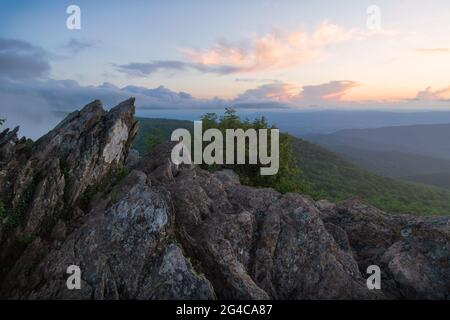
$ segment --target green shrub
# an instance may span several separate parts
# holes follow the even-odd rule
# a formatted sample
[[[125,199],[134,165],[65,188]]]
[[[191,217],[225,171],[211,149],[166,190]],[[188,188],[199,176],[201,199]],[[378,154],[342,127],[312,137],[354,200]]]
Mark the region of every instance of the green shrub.
[[[158,128],[154,128],[150,133],[146,133],[144,138],[145,144],[145,153],[149,153],[153,150],[155,146],[164,141],[164,137],[162,131]]]
[[[3,201],[1,199],[0,202],[0,219],[5,218],[6,216],[6,212]]]
[[[122,168],[112,173],[108,176],[100,183],[96,185],[92,185],[87,187],[84,192],[80,195],[79,200],[80,207],[85,210],[94,196],[98,193],[102,193],[107,194],[112,192],[114,193],[111,196],[113,203],[117,201],[118,196],[117,193],[113,192],[114,187],[118,185],[130,172],[130,170],[126,168]]]
[[[15,207],[7,212],[4,203],[0,199],[0,218],[4,219],[3,221],[5,225],[10,231],[16,227],[20,224],[21,220],[25,215],[30,206],[33,199],[37,184],[35,179],[33,179],[26,189],[23,192],[20,196]]]
[[[302,177],[301,172],[296,162],[293,151],[289,135],[281,132],[279,142],[279,169],[277,174],[269,176],[264,176],[260,174],[261,164],[249,164],[249,150],[248,145],[245,146],[246,150],[246,164],[232,165],[227,164],[225,165],[203,165],[202,167],[210,171],[219,170],[225,168],[232,169],[239,175],[241,183],[257,187],[270,187],[275,189],[282,193],[291,192],[302,192],[311,191],[312,187],[307,184]],[[243,120],[237,115],[235,110],[228,107],[220,118],[214,113],[207,113],[201,118],[203,131],[213,128],[219,129],[225,137],[226,129],[242,129],[245,131],[249,129],[275,129],[275,126],[269,125],[265,117],[257,118],[251,122],[247,119]],[[269,130],[268,141],[270,141],[270,132]],[[225,151],[224,158],[226,158]],[[226,150],[224,145],[224,151]]]

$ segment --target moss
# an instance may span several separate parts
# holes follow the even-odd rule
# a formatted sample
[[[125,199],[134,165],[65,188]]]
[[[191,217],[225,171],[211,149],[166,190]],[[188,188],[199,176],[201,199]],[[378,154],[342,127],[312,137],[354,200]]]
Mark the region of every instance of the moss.
[[[86,209],[89,205],[90,202],[95,194],[99,191],[97,186],[88,186],[82,194],[80,195],[79,200],[79,204],[82,209]]]
[[[31,154],[34,143],[33,140],[29,139],[28,138],[25,142],[21,152],[22,152],[28,156],[32,155]]]
[[[61,159],[59,164],[60,168],[60,172],[63,174],[64,178],[64,198],[65,202],[67,202],[70,192],[70,185],[69,181],[70,181],[69,167],[66,161],[62,159]]]
[[[92,185],[87,187],[85,191],[80,195],[79,200],[79,204],[82,209],[87,209],[93,197],[98,193],[102,193],[106,194],[111,193],[111,200],[113,203],[117,201],[118,197],[117,192],[113,191],[113,188],[119,184],[130,172],[130,170],[126,168],[122,168],[109,175],[100,183],[96,185]]]
[[[113,190],[111,193],[111,201],[113,204],[117,202],[118,200],[118,196],[117,191]]]
[[[0,200],[0,218],[5,218],[6,216],[6,212],[4,204],[2,200]]]
[[[34,235],[27,235],[19,237],[17,241],[19,242],[21,246],[27,246],[33,242],[36,238],[36,236]]]
[[[60,170],[62,174],[63,174],[65,178],[68,178],[69,176],[69,167],[65,160],[60,160],[59,166],[60,164]]]
[[[15,208],[3,214],[7,218],[5,218],[4,222],[8,229],[13,229],[19,225],[27,212],[30,206],[34,196],[36,190],[37,184],[36,178],[33,180],[24,191],[20,196]]]
[[[34,179],[30,184],[25,190],[19,199],[18,203],[16,207],[16,212],[15,212],[19,217],[24,215],[28,209],[30,205],[36,189],[37,183]]]
[[[126,168],[122,168],[117,171],[108,177],[103,185],[103,190],[100,191],[110,191],[124,179],[130,172],[130,170]]]
[[[7,215],[5,219],[4,220],[4,225],[6,226],[7,230],[10,230],[14,228],[18,224],[18,220],[16,216],[12,215]]]
[[[186,256],[185,258],[189,263],[191,265],[191,269],[195,276],[199,277],[200,278],[206,278],[205,274],[202,272],[197,270],[201,269],[201,264],[197,260],[193,260],[190,256]]]

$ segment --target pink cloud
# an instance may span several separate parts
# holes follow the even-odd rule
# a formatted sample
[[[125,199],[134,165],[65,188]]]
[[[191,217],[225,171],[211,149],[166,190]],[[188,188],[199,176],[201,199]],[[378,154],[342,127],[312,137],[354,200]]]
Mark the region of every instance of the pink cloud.
[[[446,100],[450,99],[450,86],[448,86],[448,87],[436,90],[434,90],[430,87],[427,88],[417,93],[416,100],[425,100],[429,101]]]
[[[272,83],[262,85],[257,87],[253,89],[250,89],[239,95],[237,97],[235,100],[242,101],[254,101],[252,102],[261,101],[267,101],[286,102],[294,99],[298,97],[298,87],[287,83],[277,81]]]
[[[300,96],[303,100],[309,101],[332,100],[336,101],[340,101],[343,96],[351,89],[360,85],[358,82],[346,80],[340,81],[331,81],[325,84],[305,86],[302,89]]]
[[[312,34],[303,30],[299,30],[290,32],[273,32],[260,37],[255,38],[245,45],[216,44],[206,50],[184,49],[183,51],[187,58],[192,62],[206,68],[213,68],[213,70],[227,70],[228,73],[246,73],[255,72],[273,69],[283,69],[298,66],[315,59],[320,55],[323,49],[329,45],[350,40],[356,36],[356,31],[348,31],[337,25],[325,21],[320,24]]]
[[[417,47],[416,52],[423,54],[446,54],[450,53],[450,48],[446,48],[442,47],[443,48],[418,48]]]
[[[312,85],[300,87],[288,83],[280,82],[276,82],[262,85],[256,88],[248,90],[238,96],[235,100],[240,101],[249,101],[258,102],[263,101],[284,102],[296,105],[330,104],[340,102],[343,96],[351,89],[361,84],[354,81],[343,80],[341,81],[332,81],[327,83],[316,85]]]

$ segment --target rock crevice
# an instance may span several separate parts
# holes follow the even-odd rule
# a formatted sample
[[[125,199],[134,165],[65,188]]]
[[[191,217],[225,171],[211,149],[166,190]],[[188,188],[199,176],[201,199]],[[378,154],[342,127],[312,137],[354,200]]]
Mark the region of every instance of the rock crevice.
[[[194,166],[177,166],[170,162],[170,153],[173,143],[164,143],[156,147],[153,153],[144,157],[128,152],[139,126],[134,118],[134,99],[130,99],[106,112],[99,101],[94,101],[79,111],[73,112],[54,129],[34,143],[24,139],[17,139],[17,130],[0,133],[0,196],[7,212],[0,218],[0,298],[12,299],[384,299],[450,299],[450,219],[446,217],[423,218],[407,215],[390,215],[357,200],[349,200],[339,205],[323,201],[316,202],[300,194],[281,194],[272,189],[259,189],[241,185],[236,174],[228,170],[211,173]],[[366,285],[366,268],[374,264],[380,266],[382,273],[382,290],[369,290]],[[71,265],[78,265],[82,272],[81,290],[68,290],[66,286],[66,268]]]

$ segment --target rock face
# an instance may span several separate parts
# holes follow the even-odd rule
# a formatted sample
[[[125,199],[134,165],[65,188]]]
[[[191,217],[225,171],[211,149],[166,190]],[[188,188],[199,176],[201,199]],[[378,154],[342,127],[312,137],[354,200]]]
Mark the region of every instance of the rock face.
[[[423,218],[406,215],[389,215],[356,200],[337,205],[323,201],[315,202],[299,194],[281,194],[271,189],[258,189],[241,185],[235,172],[224,170],[213,174],[194,166],[175,166],[170,160],[171,143],[160,144],[149,156],[140,157],[134,152],[128,153],[138,126],[133,117],[135,100],[131,99],[106,112],[98,100],[70,115],[52,131],[34,143],[25,139],[17,140],[17,130],[0,133],[0,196],[5,208],[0,220],[0,298],[15,299],[364,299],[403,298],[450,299],[450,217]],[[366,268],[377,264],[382,270],[381,290],[368,290]],[[81,268],[81,290],[69,290],[65,282],[69,276],[66,271],[71,264]]]

